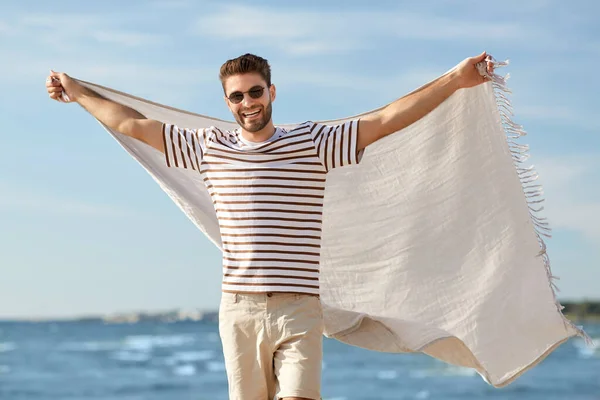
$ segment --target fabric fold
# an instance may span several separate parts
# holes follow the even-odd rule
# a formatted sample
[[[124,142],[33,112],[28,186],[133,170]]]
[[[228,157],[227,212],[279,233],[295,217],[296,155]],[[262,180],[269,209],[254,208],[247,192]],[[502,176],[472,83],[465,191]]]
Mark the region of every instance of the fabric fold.
[[[555,293],[543,236],[548,233],[547,222],[540,217],[537,202],[542,199],[539,187],[528,187],[536,176],[535,171],[522,166],[528,148],[517,142],[525,131],[510,118],[506,83],[500,75],[494,75],[492,81],[470,89],[458,91],[422,120],[371,145],[361,155],[360,164],[334,169],[328,174],[325,192],[320,272],[320,293],[324,309],[325,334],[348,344],[384,352],[421,352],[450,363],[474,369],[490,384],[497,387],[505,386],[540,361],[569,337],[586,335],[562,315]],[[177,205],[216,246],[222,248],[214,205],[197,171],[167,167],[164,155],[147,145],[105,127],[123,148],[140,163]],[[235,123],[171,108],[88,82],[79,82],[105,97],[133,108],[149,118],[188,128],[218,127],[223,130],[237,129]],[[358,118],[354,116],[322,123],[338,123]],[[298,124],[285,124],[280,127],[290,129]]]

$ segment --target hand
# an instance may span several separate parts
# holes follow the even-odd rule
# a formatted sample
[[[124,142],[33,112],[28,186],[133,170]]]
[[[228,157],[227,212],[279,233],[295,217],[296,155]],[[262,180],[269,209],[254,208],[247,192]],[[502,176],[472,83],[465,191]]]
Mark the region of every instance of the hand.
[[[50,98],[62,102],[71,102],[75,101],[81,87],[79,84],[65,73],[59,73],[52,71],[51,72],[46,81],[46,87]],[[64,92],[66,96],[62,96]]]
[[[494,65],[491,57],[488,57],[487,53],[483,51],[480,55],[463,60],[457,67],[455,71],[457,83],[459,89],[473,87],[490,80],[490,79],[481,75],[475,66],[481,62],[486,62],[487,72],[491,75],[494,71]]]

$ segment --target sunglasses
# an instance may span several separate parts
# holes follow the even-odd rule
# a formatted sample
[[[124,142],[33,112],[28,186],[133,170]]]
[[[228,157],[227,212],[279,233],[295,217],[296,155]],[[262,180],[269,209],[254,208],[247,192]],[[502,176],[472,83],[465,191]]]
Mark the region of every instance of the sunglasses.
[[[238,104],[242,102],[246,93],[253,99],[257,99],[263,96],[265,88],[261,86],[253,86],[249,91],[245,92],[237,91],[230,94],[228,98],[231,103]]]

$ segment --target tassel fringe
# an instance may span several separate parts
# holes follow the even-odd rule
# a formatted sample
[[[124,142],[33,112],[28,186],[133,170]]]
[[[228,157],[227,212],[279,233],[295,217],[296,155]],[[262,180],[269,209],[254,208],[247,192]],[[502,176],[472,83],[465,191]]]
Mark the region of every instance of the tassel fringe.
[[[540,212],[544,210],[543,206],[537,207],[533,206],[544,202],[542,186],[538,184],[530,185],[538,179],[538,175],[533,165],[526,167],[522,165],[529,157],[529,146],[515,141],[527,134],[523,127],[512,120],[513,108],[508,95],[512,93],[507,86],[508,74],[502,76],[495,73],[489,75],[485,60],[476,66],[480,74],[489,79],[493,88],[503,128],[506,135],[508,145],[516,171],[522,185],[531,218],[540,248],[538,256],[542,259],[557,311],[560,315],[566,328],[573,328],[588,346],[593,346],[593,340],[584,332],[583,327],[577,326],[571,321],[566,318],[562,312],[564,308],[560,303],[556,294],[559,290],[555,281],[560,279],[552,274],[549,257],[543,237],[550,238],[551,229],[546,218],[540,216]],[[492,62],[495,69],[508,65],[509,61],[498,61],[489,56],[486,60]]]

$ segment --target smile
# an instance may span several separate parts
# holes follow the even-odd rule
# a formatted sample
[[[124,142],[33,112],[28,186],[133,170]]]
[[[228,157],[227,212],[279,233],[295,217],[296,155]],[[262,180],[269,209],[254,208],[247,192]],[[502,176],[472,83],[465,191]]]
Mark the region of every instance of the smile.
[[[242,115],[245,118],[250,118],[257,117],[260,113],[261,110],[253,110],[255,111],[247,112],[243,112]]]

